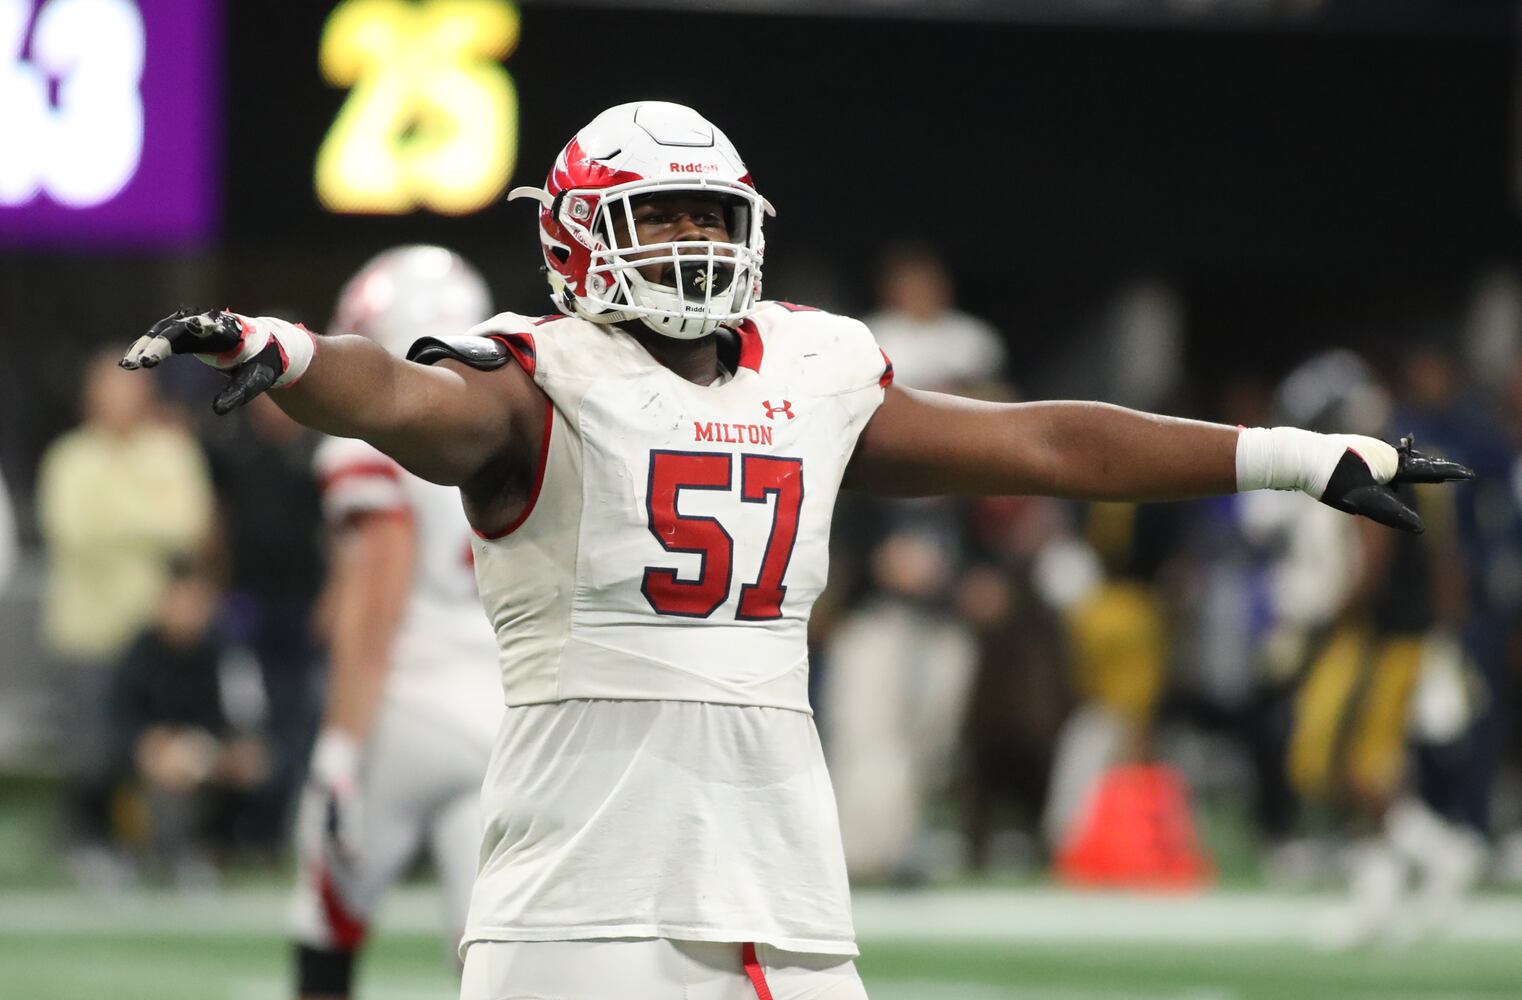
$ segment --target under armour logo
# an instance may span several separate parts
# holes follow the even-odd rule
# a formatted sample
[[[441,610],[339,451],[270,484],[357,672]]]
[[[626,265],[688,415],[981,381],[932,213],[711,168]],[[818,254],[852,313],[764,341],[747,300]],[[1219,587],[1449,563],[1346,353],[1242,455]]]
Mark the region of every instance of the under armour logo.
[[[770,419],[775,419],[778,413],[784,414],[788,420],[794,419],[795,415],[792,410],[792,405],[790,400],[783,400],[780,406],[773,406],[769,400],[763,400],[762,404],[766,411],[766,416]]]

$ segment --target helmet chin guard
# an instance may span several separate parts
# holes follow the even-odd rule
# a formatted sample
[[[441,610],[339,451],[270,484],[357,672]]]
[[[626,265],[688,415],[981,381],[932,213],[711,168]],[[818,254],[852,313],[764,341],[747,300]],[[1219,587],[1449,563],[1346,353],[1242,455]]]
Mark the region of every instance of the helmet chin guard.
[[[562,312],[602,324],[638,320],[657,333],[674,339],[695,340],[746,318],[760,298],[764,242],[761,219],[775,212],[756,191],[742,161],[723,133],[688,107],[660,102],[643,102],[610,108],[581,130],[560,154],[544,188],[521,187],[509,192],[509,200],[529,196],[540,203],[540,235],[553,301]],[[692,240],[639,244],[632,209],[639,200],[660,194],[717,199],[723,205],[731,241]]]

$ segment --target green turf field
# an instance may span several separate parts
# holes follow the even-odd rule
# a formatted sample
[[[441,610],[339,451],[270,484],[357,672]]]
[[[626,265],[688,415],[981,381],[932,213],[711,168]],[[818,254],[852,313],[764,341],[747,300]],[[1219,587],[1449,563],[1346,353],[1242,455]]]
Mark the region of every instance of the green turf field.
[[[1329,898],[1242,892],[1180,898],[1086,895],[1047,889],[992,889],[859,894],[857,911],[864,952],[859,964],[874,1000],[1134,1000],[1448,1000],[1522,997],[1522,899],[1490,895],[1469,906],[1450,938],[1406,948],[1332,956],[1318,954],[1304,941],[1306,929]],[[64,890],[13,890],[0,894],[0,997],[17,1000],[282,1000],[286,990],[286,956],[280,933],[284,893],[272,885],[190,896],[145,892],[91,897]],[[453,986],[432,928],[436,904],[426,886],[409,886],[389,902],[364,973],[364,1000],[449,1000]]]

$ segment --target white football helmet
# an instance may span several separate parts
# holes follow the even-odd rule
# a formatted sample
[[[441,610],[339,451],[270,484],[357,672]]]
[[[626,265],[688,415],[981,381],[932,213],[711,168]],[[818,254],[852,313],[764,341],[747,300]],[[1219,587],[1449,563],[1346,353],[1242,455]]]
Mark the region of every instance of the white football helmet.
[[[368,261],[344,286],[327,332],[331,334],[355,334],[371,338],[396,356],[404,356],[412,342],[422,337],[459,335],[492,315],[491,295],[482,276],[458,254],[437,245],[405,245],[386,250]]]
[[[1376,437],[1386,432],[1392,406],[1390,397],[1373,370],[1358,354],[1346,349],[1334,349],[1314,356],[1296,367],[1283,381],[1275,392],[1273,415],[1277,422],[1326,433],[1351,433]]]
[[[553,300],[560,311],[602,324],[638,319],[663,336],[694,340],[745,318],[759,300],[763,257],[762,216],[774,213],[769,203],[757,193],[744,163],[723,133],[691,108],[671,103],[648,101],[620,105],[603,112],[577,133],[557,158],[544,188],[518,187],[507,198],[529,197],[539,202],[541,242]],[[632,207],[641,197],[668,193],[716,194],[724,204],[731,241],[693,240],[639,244]],[[652,282],[638,268],[665,263],[670,284]]]

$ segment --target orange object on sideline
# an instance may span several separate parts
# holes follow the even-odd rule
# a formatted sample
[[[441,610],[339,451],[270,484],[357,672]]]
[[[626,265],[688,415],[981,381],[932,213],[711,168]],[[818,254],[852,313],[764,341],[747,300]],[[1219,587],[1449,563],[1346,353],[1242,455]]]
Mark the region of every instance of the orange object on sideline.
[[[1189,889],[1202,887],[1213,880],[1214,869],[1199,843],[1190,807],[1187,784],[1177,769],[1159,764],[1130,764],[1113,767],[1101,777],[1073,834],[1055,858],[1055,872],[1061,880],[1077,885],[1134,888]]]

